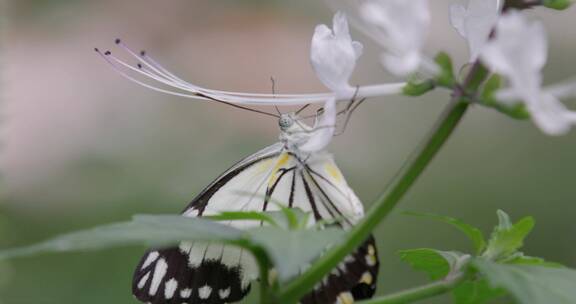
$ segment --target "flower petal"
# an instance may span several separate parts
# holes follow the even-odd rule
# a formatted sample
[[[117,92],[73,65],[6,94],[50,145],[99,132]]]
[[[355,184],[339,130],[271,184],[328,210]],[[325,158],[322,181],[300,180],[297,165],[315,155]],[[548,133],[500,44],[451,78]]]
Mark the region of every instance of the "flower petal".
[[[571,80],[573,81],[567,82],[565,82],[545,87],[544,90],[557,98],[561,99],[562,98],[566,98],[575,97],[576,95],[576,81]]]
[[[382,64],[392,73],[396,75],[407,75],[418,69],[421,63],[421,54],[417,50],[397,56],[392,54],[383,54],[381,60],[382,58]]]
[[[541,71],[547,59],[547,41],[543,26],[538,22],[530,22],[518,12],[512,12],[500,18],[496,30],[496,38],[488,42],[481,53],[481,59],[494,71],[505,75],[510,82],[511,86],[497,92],[497,97],[506,102],[512,102],[516,98],[522,101],[530,113],[535,124],[545,133],[551,135],[561,135],[567,133],[572,125],[576,123],[576,112],[570,111],[560,102],[559,98],[574,93],[574,86],[570,84],[556,86],[544,89],[541,87],[542,81]]]
[[[497,25],[496,37],[487,43],[481,53],[481,59],[486,64],[495,72],[505,75],[510,80],[513,91],[527,103],[537,102],[540,95],[542,79],[541,70],[546,61],[547,51],[546,36],[541,24],[536,22],[530,23],[519,12],[512,12],[501,17]]]
[[[475,61],[479,55],[483,47],[488,40],[491,32],[498,20],[502,6],[502,0],[469,0],[467,7],[457,4],[451,6],[450,10],[451,24],[468,42],[470,53],[470,61]]]
[[[430,14],[427,0],[382,0],[378,1],[374,0],[370,0],[363,3],[360,7],[360,14],[365,22],[371,25],[370,31],[376,33],[380,44],[385,46],[386,51],[383,57],[388,59],[383,60],[384,66],[392,73],[398,76],[405,76],[410,73],[414,72],[421,66],[422,58],[420,54],[425,41],[430,22]]]
[[[336,107],[336,101],[334,98],[327,100],[323,108],[324,111],[320,119],[318,119],[314,127],[314,130],[308,140],[299,146],[300,150],[307,153],[317,152],[325,148],[329,144],[333,137],[335,128],[337,112]]]
[[[466,8],[463,5],[459,4],[454,4],[450,6],[450,22],[451,24],[457,31],[462,37],[466,38],[467,34],[465,23],[466,16],[467,12]]]
[[[349,84],[349,79],[355,67],[357,58],[362,54],[362,44],[352,40],[349,32],[348,23],[346,17],[343,13],[339,12],[335,14],[333,21],[333,30],[322,24],[317,26],[312,39],[310,57],[311,63],[320,81],[338,95],[342,95],[349,94],[352,88]]]
[[[544,93],[540,97],[540,102],[531,104],[528,107],[535,124],[545,133],[549,135],[564,135],[569,131],[572,124],[576,123],[574,113],[570,112],[560,101],[550,94]]]
[[[539,73],[546,62],[547,56],[547,38],[543,27],[540,22],[529,23],[523,15],[518,12],[511,12],[500,18],[497,27],[496,37],[487,43],[481,54],[482,60],[489,65],[492,69],[509,77],[525,73]]]

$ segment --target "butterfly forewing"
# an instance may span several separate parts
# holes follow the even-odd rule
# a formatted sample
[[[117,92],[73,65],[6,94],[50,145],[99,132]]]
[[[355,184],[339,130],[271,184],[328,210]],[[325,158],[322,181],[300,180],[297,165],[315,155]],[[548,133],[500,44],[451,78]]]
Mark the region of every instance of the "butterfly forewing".
[[[276,144],[262,150],[239,162],[219,177],[195,198],[184,211],[183,215],[192,217],[217,214],[223,211],[271,211],[280,209],[278,202],[314,214],[310,224],[322,220],[337,219],[342,228],[347,229],[363,215],[361,203],[345,181],[329,154],[315,154],[304,160],[285,150],[282,144]],[[239,248],[218,243],[183,242],[177,247],[151,250],[143,256],[134,274],[133,293],[141,301],[154,304],[189,303],[230,303],[239,301],[248,293],[251,281],[257,278],[258,270],[254,259],[250,253]],[[342,304],[349,297],[358,299],[372,297],[377,275],[378,263],[374,241],[371,237],[355,252],[349,256],[307,296],[302,299],[302,303],[336,303],[339,299]],[[222,223],[242,229],[263,225],[258,221],[231,221]]]

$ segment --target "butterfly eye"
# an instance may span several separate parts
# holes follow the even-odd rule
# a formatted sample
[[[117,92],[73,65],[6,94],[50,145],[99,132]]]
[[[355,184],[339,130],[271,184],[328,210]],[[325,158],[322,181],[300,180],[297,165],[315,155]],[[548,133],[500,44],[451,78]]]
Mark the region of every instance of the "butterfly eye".
[[[279,120],[279,125],[281,129],[282,130],[284,131],[292,126],[294,122],[293,118],[289,116],[283,115],[282,115]]]

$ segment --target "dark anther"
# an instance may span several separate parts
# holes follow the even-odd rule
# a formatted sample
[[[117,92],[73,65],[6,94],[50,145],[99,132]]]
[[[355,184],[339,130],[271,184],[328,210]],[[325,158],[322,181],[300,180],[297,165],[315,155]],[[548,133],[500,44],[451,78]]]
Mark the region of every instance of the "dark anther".
[[[141,56],[146,56],[146,51],[145,50],[141,50],[140,53]]]
[[[118,44],[122,43],[121,42],[121,39],[117,38],[116,40],[115,38],[115,43]]]
[[[94,51],[99,52],[100,52],[98,48],[96,47],[95,46]]]
[[[111,55],[111,52],[109,51],[107,51],[103,54],[107,55]]]
[[[142,69],[142,64],[141,63],[137,63],[137,67],[140,69]]]

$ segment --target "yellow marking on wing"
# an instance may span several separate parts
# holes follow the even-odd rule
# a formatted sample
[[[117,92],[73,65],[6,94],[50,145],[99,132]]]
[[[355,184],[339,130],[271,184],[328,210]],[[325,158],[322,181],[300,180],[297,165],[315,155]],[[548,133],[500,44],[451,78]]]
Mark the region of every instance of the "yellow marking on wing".
[[[366,262],[366,264],[369,266],[375,266],[377,262],[377,260],[375,256],[373,255],[367,255],[365,256]]]
[[[327,163],[325,166],[325,170],[338,182],[342,180],[342,176],[339,169],[332,163]]]
[[[268,171],[273,161],[273,159],[268,159],[262,161],[257,164],[257,173],[263,173]]]
[[[275,169],[277,170],[278,169],[283,166],[289,161],[290,157],[291,156],[287,153],[282,153],[279,158]]]
[[[346,304],[352,304],[354,303],[354,299],[353,295],[349,292],[343,292],[339,294],[337,299],[337,303]]]
[[[291,156],[287,153],[282,153],[278,158],[275,165],[274,170],[273,168],[268,184],[269,189],[274,183],[275,183],[279,176],[279,170],[287,164]]]
[[[371,244],[369,244],[367,249],[368,253],[365,257],[367,265],[369,266],[373,266],[376,265],[377,262],[376,251],[375,247]]]
[[[373,278],[370,272],[365,272],[362,276],[359,282],[359,283],[363,283],[369,285],[371,285],[373,281]]]
[[[376,251],[374,246],[371,244],[370,243],[368,247],[367,250],[368,248],[368,252],[370,255],[374,255]]]

